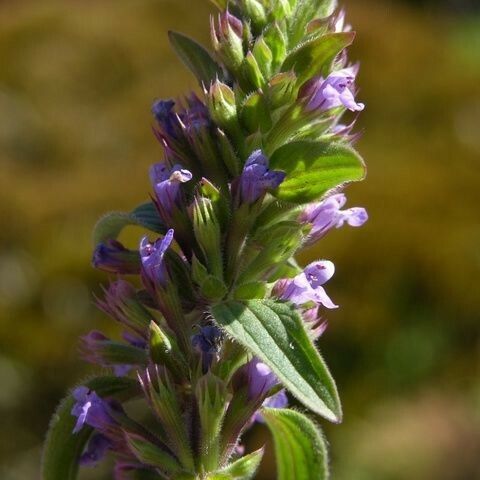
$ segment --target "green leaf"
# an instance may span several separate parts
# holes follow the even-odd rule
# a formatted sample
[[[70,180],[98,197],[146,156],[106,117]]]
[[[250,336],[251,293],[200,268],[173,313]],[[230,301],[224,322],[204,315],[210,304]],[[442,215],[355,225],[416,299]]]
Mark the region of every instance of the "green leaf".
[[[263,448],[242,457],[219,471],[207,476],[208,480],[248,480],[252,478],[259,466],[263,456],[264,450]]]
[[[340,422],[342,417],[341,407],[335,384],[322,358],[310,339],[299,315],[289,304],[265,300],[252,300],[243,302],[229,301],[212,307],[212,314],[217,323],[234,339],[269,366],[286,388],[306,406],[316,413],[333,422]]]
[[[92,429],[86,426],[77,434],[72,433],[77,419],[70,414],[75,401],[70,393],[61,403],[52,418],[43,451],[42,472],[42,480],[74,480],[77,475],[79,458],[90,436]],[[138,381],[123,377],[113,377],[108,376],[93,378],[82,384],[95,391],[102,397],[112,397],[118,400],[126,400],[132,398],[140,393]]]
[[[325,76],[330,72],[332,63],[335,58],[341,51],[352,43],[355,36],[355,32],[343,32],[339,33],[332,33],[321,36],[305,43],[300,47],[289,54],[282,65],[281,70],[285,72],[292,70],[295,72],[298,78],[298,85],[301,85],[316,75],[321,74]]]
[[[274,193],[277,198],[294,203],[305,203],[316,200],[333,188],[339,188],[351,182],[362,180],[365,176],[366,170],[362,158],[355,150],[345,145],[306,141],[295,141],[281,147],[272,154],[270,161],[270,168],[283,171],[287,174],[285,180]]]
[[[325,17],[331,14],[336,5],[335,0],[298,0],[298,1],[292,16],[289,22],[289,38],[291,46],[295,46],[301,41],[305,34],[307,25],[318,16]]]
[[[324,480],[329,479],[327,451],[324,439],[315,424],[306,416],[293,410],[264,408],[262,414],[272,434],[274,440],[277,468],[277,480]]]
[[[202,46],[192,39],[184,35],[177,32],[169,31],[169,37],[170,43],[182,61],[191,71],[198,80],[201,86],[208,87],[217,77],[222,80],[223,76],[220,66],[214,60],[208,51]]]
[[[100,218],[94,228],[93,237],[93,241],[95,245],[110,239],[116,239],[125,227],[132,225],[140,226],[157,233],[164,234],[167,230],[160,218],[155,206],[152,202],[148,202],[137,207],[131,212],[113,212],[106,214]]]

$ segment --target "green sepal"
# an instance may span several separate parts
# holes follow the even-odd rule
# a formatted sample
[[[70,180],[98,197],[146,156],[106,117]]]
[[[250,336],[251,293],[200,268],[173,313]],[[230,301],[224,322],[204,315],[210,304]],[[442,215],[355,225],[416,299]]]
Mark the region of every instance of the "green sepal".
[[[205,282],[209,275],[207,268],[201,263],[195,255],[192,258],[192,278],[195,283],[200,286],[201,285]]]
[[[264,39],[270,50],[272,55],[272,65],[271,67],[272,71],[276,71],[284,61],[287,54],[287,41],[283,32],[280,27],[279,23],[275,22],[268,26],[265,30],[263,34]]]
[[[167,230],[159,216],[155,206],[152,202],[148,202],[137,207],[131,212],[114,212],[108,213],[100,218],[94,228],[93,235],[93,243],[96,245],[107,240],[116,239],[125,227],[132,225],[139,226],[160,234],[164,234]]]
[[[201,285],[201,292],[204,297],[210,300],[219,300],[225,297],[228,291],[223,281],[216,277],[212,275],[208,275]]]
[[[198,184],[198,191],[199,195],[211,201],[216,216],[219,222],[221,231],[224,231],[228,222],[230,213],[230,208],[228,199],[222,194],[221,190],[206,178],[202,178]]]
[[[335,58],[341,51],[352,43],[355,36],[355,32],[343,32],[339,33],[331,33],[313,39],[305,43],[288,55],[281,67],[281,71],[288,71],[292,70],[297,74],[299,86],[316,75],[321,75],[325,76],[329,74],[331,69],[332,63]]]
[[[228,335],[269,366],[283,384],[297,399],[314,412],[333,422],[341,422],[342,412],[337,390],[333,379],[325,363],[309,337],[301,318],[295,309],[290,304],[269,300],[229,301],[212,307],[212,316]]]
[[[294,72],[283,72],[276,75],[270,80],[267,91],[270,104],[273,109],[285,106],[291,104],[296,98],[298,93],[297,82],[297,78]]]
[[[262,92],[258,91],[249,95],[245,100],[240,111],[240,117],[242,122],[248,131],[253,133],[259,130],[262,132],[266,132],[271,129],[272,123],[269,106]]]
[[[265,273],[269,274],[275,266],[282,263],[292,256],[299,247],[303,238],[303,233],[300,225],[294,221],[284,221],[270,227],[258,231],[253,238],[249,240],[242,255],[241,263],[242,265],[242,271],[238,278],[238,283],[249,282],[260,277]]]
[[[263,448],[246,455],[235,461],[218,471],[207,476],[207,480],[249,480],[253,478],[262,460],[264,452]]]
[[[70,393],[60,404],[51,420],[43,451],[41,473],[42,480],[76,480],[79,463],[79,459],[92,432],[91,428],[86,426],[76,434],[72,433],[77,419],[71,413],[75,400]],[[125,401],[140,395],[140,389],[137,381],[126,377],[103,376],[90,379],[81,384],[94,391],[101,397],[110,397],[120,401]]]
[[[183,416],[182,407],[178,393],[168,371],[161,369],[156,369],[156,375],[151,375],[150,379],[144,383],[144,391],[154,412],[159,419],[168,439],[168,445],[174,453],[185,470],[190,471],[194,471],[194,461],[186,427]]]
[[[170,42],[175,51],[184,64],[190,69],[197,79],[201,86],[208,88],[211,82],[213,82],[216,78],[223,79],[223,73],[221,68],[215,61],[210,54],[205,48],[189,37],[177,32],[171,31],[168,33]]]
[[[223,279],[223,260],[221,244],[222,236],[220,225],[214,207],[212,200],[205,197],[197,197],[194,201],[192,210],[193,218],[193,227],[195,238],[203,253],[208,265],[208,272],[220,279]]]
[[[277,0],[273,2],[271,13],[275,19],[281,20],[290,17],[292,13],[292,8],[289,0]]]
[[[142,464],[158,468],[164,472],[170,474],[180,473],[182,469],[177,460],[171,455],[157,445],[150,442],[139,435],[129,433],[125,433],[125,437],[129,448],[135,456]]]
[[[261,72],[264,77],[268,79],[271,75],[272,69],[273,56],[272,52],[262,36],[256,40],[253,48],[252,53],[256,60]]]
[[[249,51],[245,57],[241,67],[241,71],[243,79],[242,85],[246,91],[253,90],[262,89],[266,83],[266,80],[260,68],[259,64],[253,54]]]
[[[227,403],[227,387],[225,382],[209,372],[198,380],[195,389],[195,395],[197,400],[201,431],[200,441],[201,463],[205,471],[211,471],[218,466],[220,450],[221,429]]]
[[[223,130],[217,129],[218,148],[222,159],[231,177],[235,177],[239,175],[241,170],[240,161],[236,152],[232,144]]]
[[[212,85],[207,96],[207,104],[212,118],[218,126],[232,136],[236,141],[240,142],[243,138],[240,126],[238,122],[236,99],[234,91],[227,85],[219,81],[215,81]]]
[[[265,282],[253,281],[252,282],[241,284],[236,287],[233,293],[233,298],[236,300],[244,300],[264,298],[267,290]]]
[[[273,194],[279,199],[298,204],[306,203],[320,199],[326,193],[332,189],[341,188],[350,182],[359,181],[365,177],[366,169],[362,159],[358,153],[350,147],[344,145],[305,141],[297,141],[285,145],[274,152],[270,159],[270,168],[283,171],[287,174],[285,180]]]
[[[282,409],[262,408],[262,415],[273,436],[277,468],[277,480],[327,480],[329,476],[327,449],[322,435],[314,422],[302,413],[288,409]]]
[[[106,340],[97,342],[94,355],[100,358],[102,364],[109,365],[146,365],[148,361],[148,357],[144,349],[133,346],[125,343],[109,340]]]

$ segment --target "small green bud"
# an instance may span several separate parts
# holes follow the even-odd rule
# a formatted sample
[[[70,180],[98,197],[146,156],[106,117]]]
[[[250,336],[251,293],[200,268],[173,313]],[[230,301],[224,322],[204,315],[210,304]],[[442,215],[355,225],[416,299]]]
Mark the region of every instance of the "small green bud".
[[[207,102],[212,118],[219,127],[227,132],[234,140],[238,140],[239,145],[243,142],[243,137],[237,116],[237,110],[235,94],[231,88],[217,80],[211,86],[207,98]]]
[[[265,78],[252,52],[248,52],[246,56],[242,65],[242,75],[246,82],[250,85],[251,89],[257,90],[263,88],[266,82]]]
[[[149,328],[149,350],[151,358],[155,364],[167,364],[171,362],[172,352],[172,346],[171,342],[169,338],[163,331],[158,324],[152,321]]]
[[[240,67],[244,58],[243,39],[243,26],[241,21],[227,11],[218,16],[218,21],[216,27],[212,16],[211,19],[211,35],[214,48],[225,64],[234,72]]]
[[[266,25],[268,20],[266,11],[264,6],[257,0],[242,0],[243,7],[247,16],[251,19],[252,24],[258,32]]]
[[[265,78],[271,77],[273,56],[272,52],[263,37],[259,37],[255,43],[252,52],[259,66],[262,73]]]

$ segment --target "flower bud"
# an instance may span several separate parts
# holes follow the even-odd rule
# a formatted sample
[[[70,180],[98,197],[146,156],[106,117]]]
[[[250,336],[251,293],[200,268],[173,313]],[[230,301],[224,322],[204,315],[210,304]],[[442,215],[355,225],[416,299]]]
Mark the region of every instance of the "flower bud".
[[[251,89],[261,89],[266,85],[266,80],[263,74],[255,57],[252,52],[248,52],[242,64],[242,75]]]
[[[244,59],[243,40],[243,27],[242,23],[239,19],[232,15],[227,11],[218,16],[217,27],[212,16],[211,19],[211,32],[212,42],[215,50],[224,62],[232,71],[236,71],[239,67]]]
[[[242,0],[243,7],[248,17],[250,17],[252,24],[258,32],[267,24],[267,16],[265,8],[258,0]]]
[[[122,245],[119,241],[111,239],[97,245],[94,252],[92,262],[94,267],[110,273],[121,274],[138,274],[140,271],[140,257],[138,251],[129,250]]]
[[[219,127],[224,129],[230,132],[234,130],[238,129],[237,110],[235,96],[234,92],[228,86],[217,80],[211,85],[207,100],[210,112],[213,119]]]

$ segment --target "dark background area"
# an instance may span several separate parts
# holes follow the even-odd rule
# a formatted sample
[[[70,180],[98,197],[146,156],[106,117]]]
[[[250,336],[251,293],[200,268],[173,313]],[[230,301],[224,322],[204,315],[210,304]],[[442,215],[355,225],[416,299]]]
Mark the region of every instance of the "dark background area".
[[[348,19],[358,33],[350,58],[361,61],[358,99],[368,105],[358,124],[365,133],[358,146],[370,169],[367,181],[348,189],[350,205],[367,206],[371,219],[363,228],[334,231],[312,250],[303,253],[302,262],[324,257],[334,261],[338,269],[327,290],[342,308],[329,313],[330,327],[319,343],[339,386],[344,405],[345,423],[333,426],[321,421],[331,445],[333,480],[469,480],[480,477],[479,285],[480,261],[480,7],[479,1],[428,1],[346,0]],[[110,322],[93,307],[91,294],[108,278],[90,268],[91,230],[97,218],[107,210],[129,210],[149,195],[148,166],[161,158],[161,150],[151,133],[150,104],[155,97],[174,97],[196,87],[194,81],[169,49],[166,36],[167,29],[181,30],[208,45],[208,2],[183,0],[11,1],[0,1],[0,416],[1,420],[0,475],[1,480],[38,479],[41,446],[51,413],[68,388],[93,370],[77,358],[77,337],[93,328],[110,329]],[[260,426],[248,435],[248,449],[268,441],[267,430]],[[260,479],[274,479],[272,449],[268,448]],[[81,474],[86,479],[110,478],[99,469]],[[132,239],[140,232],[128,232]]]

